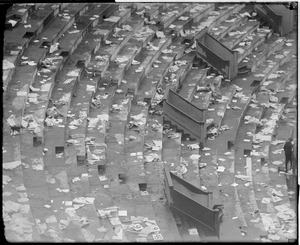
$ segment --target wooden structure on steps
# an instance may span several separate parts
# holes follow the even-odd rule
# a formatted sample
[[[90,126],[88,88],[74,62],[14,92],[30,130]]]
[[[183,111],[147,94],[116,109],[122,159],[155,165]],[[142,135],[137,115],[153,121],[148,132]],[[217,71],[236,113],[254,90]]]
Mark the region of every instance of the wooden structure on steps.
[[[191,103],[183,98],[175,92],[167,88],[165,94],[163,101],[163,113],[164,123],[169,123],[172,125],[177,127],[177,130],[181,130],[185,134],[189,135],[189,139],[195,139],[199,140],[201,146],[205,145],[206,130],[205,123],[206,119],[205,115],[206,109],[201,109]]]
[[[207,192],[200,189],[177,176],[171,172],[166,167],[164,173],[165,181],[165,188],[164,190],[168,205],[174,213],[179,213],[187,216],[196,222],[208,229],[210,233],[215,236],[219,237],[220,233],[220,224],[222,221],[223,211],[222,213],[223,205],[219,204],[215,205],[212,199],[212,192]]]
[[[233,51],[229,49],[210,34],[207,33],[197,40],[197,55],[211,66],[217,70],[223,75],[227,78],[231,80],[237,76],[238,70],[238,62],[237,64],[238,56],[238,51]]]

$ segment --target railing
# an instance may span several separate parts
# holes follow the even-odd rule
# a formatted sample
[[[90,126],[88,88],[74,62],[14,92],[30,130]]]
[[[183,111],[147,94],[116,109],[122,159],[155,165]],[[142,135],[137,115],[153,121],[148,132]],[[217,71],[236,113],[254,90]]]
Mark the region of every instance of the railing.
[[[257,4],[256,6],[255,4],[255,9],[261,17],[262,17],[277,31],[278,31],[281,36],[283,36],[287,34],[292,31],[294,18],[293,17],[294,12],[291,10],[287,9],[284,5],[280,4]]]
[[[210,201],[212,198],[212,192],[205,192],[191,184],[182,179],[169,171],[169,169],[165,168],[165,181],[165,189],[164,189],[168,205],[172,209],[177,212],[179,212],[189,217],[195,221],[206,227],[210,232],[219,237],[220,233],[220,224],[222,220],[222,205],[214,205],[213,207]]]
[[[201,37],[197,42],[197,55],[198,55],[213,67],[216,69],[226,77],[230,80],[237,76],[238,70],[238,65],[237,61],[238,57],[238,53],[229,49],[224,45],[212,36],[207,33]]]
[[[183,98],[175,92],[167,88],[165,94],[163,105],[163,111],[164,119],[173,122],[178,126],[185,132],[195,137],[204,145],[205,141],[205,109],[201,109],[191,103]]]

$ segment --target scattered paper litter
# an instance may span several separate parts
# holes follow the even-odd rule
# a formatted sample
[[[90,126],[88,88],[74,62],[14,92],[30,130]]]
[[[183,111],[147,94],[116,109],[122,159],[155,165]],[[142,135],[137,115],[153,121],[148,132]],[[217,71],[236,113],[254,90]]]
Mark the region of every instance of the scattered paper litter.
[[[218,166],[217,172],[224,172],[225,168],[224,166]]]
[[[266,198],[264,197],[261,202],[264,203],[270,203],[271,201],[271,199],[270,198]]]
[[[277,195],[275,196],[283,197],[284,196],[280,190],[278,191],[274,189],[272,191],[272,195]]]
[[[93,85],[87,85],[86,91],[95,92],[95,86]]]
[[[118,213],[119,216],[127,216],[127,210],[119,210]]]
[[[68,78],[70,79],[66,79],[63,83],[64,84],[69,84],[75,79],[73,78]]]
[[[188,148],[192,150],[197,149],[198,149],[201,147],[197,144],[190,144],[189,143]]]
[[[80,68],[76,68],[78,69],[74,69],[74,70],[67,73],[67,76],[71,76],[75,77],[79,76],[79,74],[81,70]]]
[[[45,83],[47,84],[43,84],[41,87],[41,91],[43,92],[47,92],[50,91],[51,85],[53,84],[49,83]]]
[[[71,34],[79,33],[81,31],[79,30],[72,30],[74,31],[69,31],[70,35]]]
[[[281,140],[275,140],[271,142],[272,145],[276,145],[285,143],[285,141]]]
[[[192,154],[190,157],[190,159],[194,160],[198,160],[201,156],[202,155],[196,154]]]
[[[280,165],[284,163],[281,161],[273,161],[272,164],[276,165]]]
[[[190,235],[198,235],[198,232],[196,228],[190,228],[192,229],[188,229]]]
[[[18,22],[14,20],[10,19],[12,20],[6,21],[8,22],[13,26],[15,26]]]
[[[283,198],[281,198],[277,196],[272,196],[272,201],[275,203],[283,200],[281,199]]]
[[[240,175],[235,175],[235,178],[240,179],[244,181],[252,181],[252,177],[250,176],[244,175],[238,174]]]
[[[6,175],[3,175],[2,181],[4,185],[11,181],[13,180],[8,176]]]
[[[12,161],[14,162],[3,163],[2,167],[4,167],[2,168],[8,170],[12,170],[14,169],[20,165],[21,165],[21,161]]]
[[[156,31],[156,34],[157,38],[165,38],[165,36],[163,32],[161,31]]]
[[[56,217],[54,215],[50,215],[52,216],[47,217],[45,221],[47,223],[56,223],[57,221]]]

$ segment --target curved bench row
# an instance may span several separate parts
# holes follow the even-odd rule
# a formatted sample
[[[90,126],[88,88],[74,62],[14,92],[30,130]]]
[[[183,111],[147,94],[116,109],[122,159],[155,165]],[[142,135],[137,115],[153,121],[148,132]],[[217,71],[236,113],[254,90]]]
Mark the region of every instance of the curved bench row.
[[[258,131],[255,135],[254,139],[256,139],[255,149],[253,153],[251,151],[253,179],[253,183],[255,195],[259,201],[257,205],[258,205],[263,223],[266,218],[266,213],[272,212],[271,215],[276,229],[284,223],[281,219],[278,219],[280,214],[277,209],[281,204],[289,204],[287,189],[285,182],[284,177],[278,176],[276,168],[271,167],[268,163],[275,162],[274,158],[270,162],[269,155],[273,154],[269,150],[272,145],[272,136],[279,118],[280,118],[284,108],[284,104],[282,104],[281,99],[287,90],[285,90],[275,96],[278,100],[279,103],[274,103],[275,109],[267,108],[262,120],[267,120],[265,125],[261,128],[256,131]],[[293,236],[293,232],[289,234],[286,230],[277,230],[276,232],[278,236],[273,236],[270,232],[267,238],[270,240],[289,239]],[[279,80],[277,79],[273,82],[280,82],[280,80],[286,80],[289,76],[289,72]],[[255,136],[259,136],[260,132],[266,137],[260,139]],[[271,232],[275,230],[272,226],[270,231],[268,227],[265,227],[266,231]],[[266,198],[271,200],[270,204],[263,204],[267,202]],[[279,196],[273,194],[277,191],[280,192]],[[260,150],[264,154],[260,155]],[[265,184],[267,179],[269,184]],[[270,86],[266,85],[268,90]],[[293,80],[290,84],[294,84]],[[278,218],[274,215],[277,214]]]
[[[230,169],[230,166],[226,166],[229,167]],[[216,182],[215,184],[217,184]],[[224,147],[224,146],[223,145],[223,147]],[[219,149],[219,148],[218,147],[218,149]],[[222,150],[221,151],[222,153]],[[202,177],[202,176],[201,175],[201,177]]]
[[[63,17],[53,19],[50,13],[49,18],[46,22],[50,23],[45,27],[41,24],[42,30],[37,37],[35,36],[36,40],[39,36],[41,38],[38,43],[33,43],[27,48],[25,53],[23,53],[27,59],[21,61],[19,58],[19,62],[25,64],[25,66],[22,66],[22,72],[20,68],[14,73],[14,77],[11,79],[18,78],[19,73],[25,74],[28,73],[32,75],[28,77],[34,77],[36,73],[36,68],[34,64],[38,64],[42,60],[43,60],[47,53],[48,48],[53,44],[55,44],[62,35],[72,24],[76,19],[88,9],[83,7],[86,5],[76,5],[70,6],[70,10],[68,13],[68,18],[66,19]],[[26,70],[29,70],[28,65],[26,65],[25,61],[32,61],[29,66],[31,68],[30,73]],[[58,16],[57,10],[53,13],[57,14]],[[53,36],[53,32],[58,34]],[[62,10],[61,13],[65,13]],[[48,21],[53,20],[50,22]]]
[[[73,179],[76,175],[77,178],[77,173],[74,174],[74,171],[69,171],[71,170],[64,167],[65,162],[60,162],[56,157],[55,161],[55,167],[49,157],[46,157],[45,164],[47,167],[46,175],[47,185],[44,189],[45,194],[48,190],[50,196],[53,197],[55,207],[57,202],[61,202],[62,198],[65,201],[72,201],[76,197],[80,197],[83,193],[90,192],[87,183],[87,178],[82,178],[82,182],[85,182],[80,186],[78,186],[78,183],[74,184]],[[56,143],[59,147],[64,146],[65,141],[59,142],[59,138],[54,133],[53,137],[57,140]],[[86,209],[87,214],[93,210],[96,212],[95,208],[91,205],[87,205],[84,209]],[[56,215],[57,219],[62,219],[66,218],[66,215],[63,211]],[[67,195],[57,187],[60,187],[63,186],[65,191],[69,194]],[[49,152],[51,154],[52,150],[49,146],[48,152],[46,152],[46,156],[49,156]],[[61,180],[61,186],[53,183],[53,180],[55,183],[55,178],[57,182]],[[64,178],[68,178],[70,184],[62,184],[65,183]],[[55,152],[56,156],[62,153],[61,149],[55,149],[55,150],[60,150],[60,152]],[[85,237],[78,237],[79,240],[85,241]],[[92,231],[93,224],[88,230]],[[49,136],[49,132],[46,132],[46,136],[50,137]],[[64,234],[61,234],[62,237],[66,238]],[[59,176],[63,176],[63,179],[60,179]],[[43,209],[45,207],[39,207],[39,209]],[[96,224],[96,228],[94,230],[99,226],[99,222],[98,225]],[[42,116],[44,116],[46,107]],[[27,149],[24,154],[28,153]],[[44,142],[49,145],[49,142]],[[95,222],[98,222],[96,217]],[[91,18],[93,15],[88,16]],[[53,79],[57,79],[57,75],[56,77]],[[52,179],[52,182],[48,181]]]
[[[106,153],[107,157],[107,162],[109,162],[112,158],[111,159],[111,154],[108,152]],[[109,176],[113,177],[109,174],[113,173],[111,171],[111,168],[110,170],[108,166],[107,172],[108,176]],[[111,188],[109,188],[113,191],[112,189],[114,189],[113,186],[117,187],[112,181],[111,184]],[[116,162],[117,164],[118,160],[116,158],[116,157],[113,158],[114,162]],[[113,149],[114,148],[113,145],[110,144],[110,149]],[[137,187],[131,186],[130,189],[133,188],[133,190]],[[130,181],[133,181],[129,179],[131,178],[130,177],[129,176],[127,180]],[[127,171],[124,171],[126,172],[122,174],[126,174]],[[131,161],[128,161],[128,165],[130,162]],[[121,90],[121,86],[119,89]],[[109,141],[106,143],[109,143],[110,139]],[[123,152],[118,152],[121,153]],[[105,82],[105,79],[104,80]]]
[[[237,157],[235,161],[236,162],[235,166],[235,170],[240,172],[243,174],[245,165],[247,166],[247,169],[247,170],[251,172],[252,171],[248,169],[249,168],[251,167],[247,165],[246,164],[242,164],[243,159],[246,160],[242,155],[249,154],[247,151],[247,153],[243,151],[239,153],[234,156]],[[248,202],[252,203],[249,207],[251,207],[249,213],[252,213],[257,207],[256,201],[255,201],[254,197],[255,197],[255,192],[251,194],[254,194],[254,196],[249,194],[249,198]],[[245,187],[240,185],[238,186],[237,187],[238,193],[243,192],[244,192]],[[239,137],[237,133],[236,140],[236,147],[240,148],[241,144],[242,145],[240,141],[238,141]],[[245,223],[252,219],[251,214],[250,216],[246,215],[245,216]],[[242,207],[243,211],[248,210],[248,207],[244,205],[240,206]],[[241,125],[238,129],[242,131],[240,132],[245,132],[245,129],[241,128]],[[258,114],[262,114],[262,110],[258,110]],[[248,201],[244,200],[240,203],[244,204]],[[267,73],[266,76],[267,78],[272,73]],[[252,127],[252,134],[254,130],[255,132],[255,127]],[[251,173],[247,176],[250,177],[252,176]],[[241,141],[242,140],[246,137],[241,137]],[[248,149],[249,152],[252,148],[250,146],[250,150]],[[243,146],[241,149],[244,150]],[[275,68],[273,69],[276,69],[276,65]],[[239,182],[236,183],[240,184]],[[280,60],[276,61],[279,62],[279,61]],[[247,116],[247,111],[246,114]]]
[[[49,174],[50,176],[53,175],[62,175],[66,174],[66,171],[62,171],[61,173],[61,169],[52,169]],[[40,212],[45,213],[45,211],[40,210],[46,208],[41,205],[37,205],[39,206],[35,209],[35,217],[39,217]],[[37,198],[39,198],[41,197],[40,192],[42,189],[45,195],[49,191],[43,187],[45,187],[43,184],[41,189],[40,187],[40,190],[35,190],[36,192]],[[47,178],[40,178],[44,176],[42,176],[39,174],[34,177],[36,178],[31,178],[31,183],[34,183],[36,181],[36,182],[37,184],[41,181],[37,181],[35,180],[43,179],[45,180]],[[49,188],[50,194],[53,198],[53,195],[57,195],[58,191],[54,188],[58,186],[53,187],[47,186]],[[51,199],[51,198],[44,196],[45,197],[44,201]],[[68,186],[64,185],[63,186],[69,190]],[[36,170],[41,170],[40,167],[44,168],[42,167],[44,166],[39,166],[39,169]],[[24,135],[23,140],[27,140]],[[41,163],[37,161],[36,161],[33,163]],[[33,157],[34,157],[34,155],[30,155]],[[25,151],[28,152],[28,149]],[[29,141],[29,143],[31,142],[33,141]],[[25,180],[27,179],[29,178],[25,178]],[[55,194],[53,193],[55,192],[57,193]],[[42,221],[43,222],[44,222],[43,218]],[[60,178],[58,177],[57,177],[58,179]],[[34,200],[33,197],[32,200]],[[44,171],[39,171],[42,172]],[[60,180],[62,181],[61,178]],[[33,189],[35,188],[30,188]],[[40,139],[38,140],[40,141]],[[38,142],[40,143],[42,142]],[[36,160],[38,160],[37,158]],[[52,182],[51,184],[53,184]],[[42,216],[44,216],[43,214]],[[32,173],[31,174],[32,176]],[[28,182],[27,183],[28,185]],[[99,225],[98,226],[99,228]],[[58,229],[58,226],[57,227]]]

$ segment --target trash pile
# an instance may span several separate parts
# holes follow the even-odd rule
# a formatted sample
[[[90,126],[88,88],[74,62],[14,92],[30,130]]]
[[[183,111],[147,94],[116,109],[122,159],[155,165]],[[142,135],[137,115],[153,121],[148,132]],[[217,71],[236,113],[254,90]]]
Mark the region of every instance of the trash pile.
[[[133,35],[133,37],[140,41],[142,41],[144,38],[149,36],[150,35],[155,33],[154,29],[153,31],[149,26],[145,26],[143,27],[137,32]]]
[[[104,55],[102,56],[98,55],[96,56],[95,57],[96,62],[97,60],[96,65],[98,67],[104,67],[109,60],[110,56],[109,58],[109,55]]]
[[[22,118],[22,127],[27,128],[27,129],[35,134],[39,134],[37,133],[42,132],[43,127],[42,122],[43,124],[43,119],[39,119],[37,118],[33,115],[27,115]]]
[[[153,109],[159,104],[162,102],[164,96],[164,92],[166,91],[162,90],[159,86],[156,90],[156,94],[155,92],[153,99],[151,101],[151,109]]]
[[[285,203],[280,205],[274,206],[275,210],[277,211],[276,216],[278,217],[273,217],[268,213],[260,213],[261,218],[265,228],[267,232],[267,238],[262,238],[261,241],[281,241],[284,239],[296,239],[297,234],[297,230],[296,215],[294,211],[291,207],[290,203]],[[275,203],[281,200],[277,195],[281,196],[282,192],[274,191],[272,196],[273,202],[275,197]],[[271,203],[271,198],[263,198],[262,203],[267,203],[265,204]]]
[[[143,113],[139,113],[141,114],[131,116],[129,121],[128,124],[129,124],[128,127],[130,129],[132,129],[140,131],[145,125],[146,124],[146,120],[147,120],[144,114]]]
[[[148,153],[150,154],[144,155],[144,159],[145,163],[156,162],[161,160],[159,155],[155,153]]]
[[[146,242],[150,240],[163,240],[163,237],[157,224],[155,220],[152,220],[146,217],[140,216],[132,216],[128,217],[127,210],[119,210],[119,208],[115,206],[111,206],[103,209],[98,209],[98,214],[101,219],[108,219],[113,227],[115,235],[111,237],[113,241],[128,241],[133,239],[137,242]],[[104,231],[106,230],[103,226],[102,230]]]
[[[63,121],[63,119],[58,119],[59,115],[60,116],[64,117],[63,116],[57,108],[56,106],[52,106],[52,107],[47,108],[46,113],[46,117],[45,122],[46,126],[52,126],[57,125]]]
[[[82,125],[84,121],[87,117],[87,111],[80,111],[79,113],[79,117],[78,119],[74,119],[74,120],[70,122],[68,127],[71,129],[77,129],[78,127],[78,126]]]
[[[251,97],[246,96],[243,92],[239,92],[235,93],[233,97],[237,99],[240,99],[242,103],[244,103]]]
[[[187,171],[188,163],[184,158],[180,157],[180,162],[179,166],[176,167],[175,170],[169,171],[181,178],[183,178],[183,174],[187,173],[188,169]]]
[[[152,140],[151,144],[147,143],[145,143],[146,149],[154,151],[160,151],[162,148],[162,141],[160,140]]]
[[[24,241],[28,242],[33,241],[33,223],[29,220],[29,216],[30,208],[29,204],[19,203],[15,202],[8,200],[10,201],[4,201],[3,206],[3,220],[5,223],[5,229],[8,234],[8,237],[10,232],[13,232],[13,239],[12,237],[8,240],[13,241],[24,242]]]
[[[264,124],[258,119],[258,118],[247,115],[244,117],[245,122],[243,123],[248,124],[252,123],[257,124],[261,126]]]

